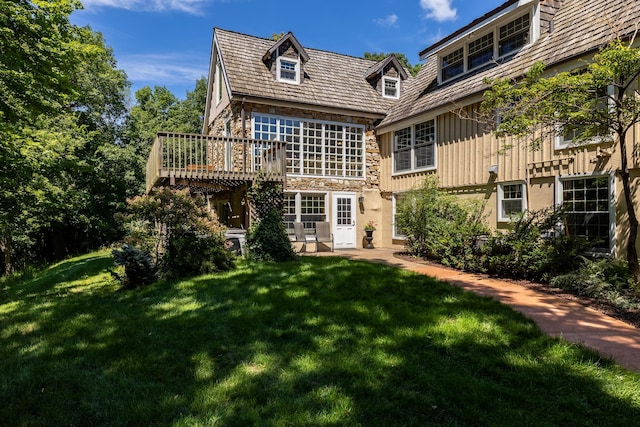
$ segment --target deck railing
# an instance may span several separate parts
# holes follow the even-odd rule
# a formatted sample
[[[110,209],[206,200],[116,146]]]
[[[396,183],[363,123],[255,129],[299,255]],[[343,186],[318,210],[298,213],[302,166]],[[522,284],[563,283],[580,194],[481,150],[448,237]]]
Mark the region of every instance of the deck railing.
[[[161,181],[175,179],[203,182],[211,181],[244,182],[255,180],[259,171],[263,171],[267,179],[284,181],[286,174],[286,146],[285,142],[211,136],[192,134],[183,134],[162,132],[157,134],[147,163],[146,186],[148,192]]]

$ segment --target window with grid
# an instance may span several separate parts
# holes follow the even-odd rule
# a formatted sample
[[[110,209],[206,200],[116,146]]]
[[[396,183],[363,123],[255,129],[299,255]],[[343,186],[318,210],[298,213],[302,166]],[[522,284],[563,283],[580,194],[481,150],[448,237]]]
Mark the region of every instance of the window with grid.
[[[305,122],[303,126],[303,151],[305,155],[303,162],[303,173],[313,175],[322,175],[323,171],[323,143],[322,139],[323,133],[323,127],[321,123],[309,122]]]
[[[280,125],[279,130],[280,131],[279,140],[283,141],[287,143],[286,149],[287,157],[287,173],[293,173],[297,174],[301,173],[302,160],[302,156],[300,138],[300,122],[299,120],[279,118]]]
[[[499,32],[499,40],[498,44],[499,50],[499,56],[503,56],[515,51],[527,44],[529,40],[530,18],[528,13],[500,27]]]
[[[567,211],[566,227],[569,235],[582,237],[594,243],[594,250],[605,252],[610,252],[610,187],[608,176],[566,180],[562,181],[562,199],[563,205]]]
[[[312,234],[315,229],[315,222],[321,222],[326,221],[325,200],[325,195],[315,195],[301,194],[300,201],[300,219],[304,226],[306,233]]]
[[[442,81],[445,81],[454,77],[460,75],[464,73],[464,50],[465,49],[461,48],[443,57],[441,63],[441,69]]]
[[[325,127],[325,172],[327,175],[338,176],[343,174],[343,163],[344,155],[343,157],[344,143],[343,138],[344,134],[342,125],[328,124]]]
[[[363,144],[363,133],[361,128],[351,126],[347,126],[345,129],[345,143],[344,162],[345,168],[344,175],[348,177],[359,177],[363,176],[364,153],[362,148]]]
[[[298,62],[296,61],[282,58],[278,58],[278,72],[279,80],[282,81],[294,83],[299,83]]]
[[[278,140],[277,127],[277,123],[276,118],[264,116],[257,116],[254,120],[254,138],[262,140]],[[269,144],[254,145],[253,162],[253,170],[258,171],[262,165],[262,153],[270,148]]]
[[[415,125],[415,168],[434,167],[435,165],[435,152],[434,148],[435,140],[435,123],[433,119],[432,120]]]
[[[396,99],[399,98],[399,92],[400,80],[396,78],[387,77],[383,77],[383,96],[386,98],[392,98]]]
[[[492,32],[468,44],[468,69],[470,70],[488,63],[493,59],[494,49],[494,34]]]
[[[512,217],[525,211],[525,204],[526,200],[524,196],[524,184],[520,183],[513,184],[504,184],[500,185],[498,198],[499,202],[499,221],[509,221]]]
[[[394,147],[393,156],[394,172],[402,172],[435,167],[435,120],[430,120],[394,132]]]
[[[586,104],[582,107],[576,107],[576,111],[580,108],[588,108],[591,112],[593,108],[600,111],[610,108],[610,97],[614,92],[614,88],[611,86],[604,86],[598,89],[592,102]],[[561,134],[556,137],[556,148],[559,149],[564,148],[572,144],[585,130],[585,126],[568,126],[563,129]],[[582,143],[598,143],[607,138],[607,131],[604,131],[592,139],[583,139]]]
[[[393,238],[403,239],[407,237],[402,230],[398,227],[397,216],[398,207],[402,200],[406,195],[402,193],[397,193],[393,195],[393,204],[392,208],[393,210],[392,214],[393,226]]]
[[[287,156],[287,173],[302,175],[360,177],[364,176],[364,134],[363,127],[336,123],[325,123],[317,121],[304,121],[299,119],[271,116],[253,115],[253,138],[258,139],[278,140],[287,142],[286,150]]]
[[[284,209],[283,207],[284,215],[284,221],[287,232],[290,235],[294,235],[294,221],[295,223],[297,218],[296,211],[296,193],[286,193],[284,196]]]
[[[411,127],[408,127],[394,132],[394,171],[398,172],[401,171],[406,171],[411,169],[411,154],[412,150],[411,137]]]

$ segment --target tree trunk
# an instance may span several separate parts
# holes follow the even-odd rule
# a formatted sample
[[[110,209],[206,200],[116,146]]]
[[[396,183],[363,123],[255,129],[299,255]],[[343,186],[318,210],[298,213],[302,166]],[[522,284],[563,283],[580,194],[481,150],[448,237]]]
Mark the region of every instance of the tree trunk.
[[[630,180],[630,174],[628,170],[628,165],[626,149],[626,133],[619,131],[619,141],[621,157],[621,168],[620,175],[623,187],[623,191],[628,215],[629,230],[627,244],[627,260],[630,273],[637,283],[640,283],[640,267],[638,261],[638,255],[636,247],[636,243],[638,234],[638,219],[633,201]]]
[[[12,241],[11,234],[5,235],[0,238],[0,248],[4,254],[4,274],[5,276],[9,275],[12,271],[12,260],[11,256],[12,248]]]

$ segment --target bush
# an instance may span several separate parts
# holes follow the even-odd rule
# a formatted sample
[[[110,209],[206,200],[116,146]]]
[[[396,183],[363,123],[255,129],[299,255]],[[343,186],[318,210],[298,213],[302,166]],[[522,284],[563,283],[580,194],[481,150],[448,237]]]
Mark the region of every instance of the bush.
[[[295,260],[297,257],[287,233],[283,220],[284,193],[280,185],[274,183],[266,182],[261,174],[248,192],[256,216],[247,236],[246,246],[249,258],[256,260],[273,261],[279,262]]]
[[[483,222],[483,205],[476,203],[465,204],[454,197],[439,189],[437,179],[433,176],[426,178],[422,187],[411,191],[401,198],[398,205],[396,218],[398,226],[406,236],[405,246],[412,255],[424,258],[433,259],[452,267],[465,269],[476,264],[475,256],[477,252],[475,243],[479,236],[488,234],[488,228]]]
[[[124,288],[131,289],[149,284],[155,281],[157,276],[157,269],[152,257],[148,252],[126,244],[119,249],[112,250],[112,256],[116,265],[120,265],[124,267],[124,277],[117,273],[113,272],[111,273],[122,283]]]
[[[224,229],[212,215],[208,208],[204,197],[192,197],[187,190],[178,191],[167,188],[157,188],[148,195],[137,197],[128,201],[127,212],[119,218],[126,224],[128,231],[125,241],[129,246],[149,255],[157,268],[158,276],[176,278],[185,277],[189,275],[229,270],[233,267],[233,255],[225,249]]]
[[[613,303],[617,305],[625,305],[620,302],[627,300],[633,300],[635,296],[632,276],[630,275],[627,262],[622,260],[604,258],[593,260],[583,257],[581,267],[574,272],[557,276],[552,279],[550,285],[578,294]]]
[[[484,272],[501,277],[547,282],[553,277],[576,269],[581,265],[581,256],[591,245],[583,239],[566,236],[556,231],[557,225],[562,223],[565,214],[562,210],[552,209],[544,209],[539,211],[530,211],[515,218],[508,232],[491,237],[482,248],[484,255]],[[551,237],[542,237],[550,233]]]

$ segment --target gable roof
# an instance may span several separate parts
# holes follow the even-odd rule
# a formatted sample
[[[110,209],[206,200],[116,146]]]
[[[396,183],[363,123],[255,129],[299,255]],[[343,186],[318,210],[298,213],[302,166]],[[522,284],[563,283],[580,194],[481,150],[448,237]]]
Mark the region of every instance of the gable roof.
[[[401,78],[405,81],[408,77],[408,74],[395,55],[396,54],[391,54],[384,59],[377,63],[372,66],[365,72],[364,77],[367,80],[383,71],[387,65],[392,64],[398,72]]]
[[[542,61],[550,68],[572,60],[591,55],[617,37],[625,38],[631,36],[636,30],[636,25],[640,20],[640,2],[624,0],[565,0],[554,18],[553,32],[542,34],[539,39],[531,45],[525,47],[508,60],[496,65],[492,65],[448,83],[437,85],[438,61],[436,55],[431,56],[413,81],[410,87],[405,90],[400,101],[380,124],[378,128],[384,127],[436,109],[447,108],[455,109],[459,107],[458,102],[468,97],[482,93],[487,87],[483,82],[484,78],[494,79],[507,77],[511,78],[520,77],[537,61]]]
[[[274,47],[274,41],[218,28],[214,28],[214,38],[226,75],[232,97],[251,97],[274,101],[282,101],[326,108],[344,109],[383,117],[397,101],[382,97],[363,76],[367,70],[376,65],[375,61],[308,48],[304,49],[309,59],[303,66],[304,76],[300,85],[277,81],[271,71],[262,60],[264,54]]]
[[[265,61],[270,57],[278,50],[281,45],[288,41],[292,44],[300,56],[303,63],[307,62],[309,60],[309,56],[302,46],[291,32],[288,33],[275,42],[271,48],[263,55],[262,60]]]

